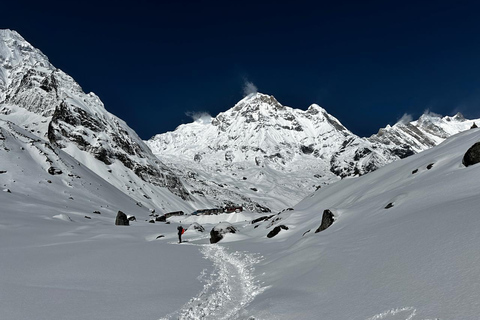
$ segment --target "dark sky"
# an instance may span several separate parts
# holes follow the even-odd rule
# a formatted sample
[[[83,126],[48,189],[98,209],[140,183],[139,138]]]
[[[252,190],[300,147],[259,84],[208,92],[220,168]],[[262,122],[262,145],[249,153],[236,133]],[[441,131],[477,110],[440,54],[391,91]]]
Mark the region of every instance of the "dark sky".
[[[394,124],[405,112],[417,119],[426,109],[446,116],[461,111],[468,118],[480,118],[480,2],[476,1],[263,1],[122,1],[10,1],[1,3],[0,27],[16,30],[30,43],[44,52],[53,64],[72,76],[86,92],[94,91],[102,100],[107,109],[127,122],[145,140],[156,134],[174,130],[179,124],[191,122],[190,113],[207,112],[214,116],[230,108],[243,97],[243,87],[246,81],[252,82],[260,92],[274,95],[280,103],[296,108],[306,109],[311,103],[318,103],[356,134],[366,137],[388,124]]]

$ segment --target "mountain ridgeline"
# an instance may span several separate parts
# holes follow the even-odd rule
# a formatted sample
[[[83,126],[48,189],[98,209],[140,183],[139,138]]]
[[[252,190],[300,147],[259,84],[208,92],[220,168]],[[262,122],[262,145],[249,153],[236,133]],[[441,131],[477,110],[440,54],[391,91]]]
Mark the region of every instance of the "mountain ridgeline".
[[[109,184],[120,190],[139,205],[164,211],[184,210],[188,212],[198,208],[232,205],[240,205],[247,209],[260,212],[279,210],[292,206],[319,188],[341,179],[367,174],[389,163],[435,146],[448,137],[471,127],[473,122],[458,114],[452,118],[426,114],[416,121],[388,126],[369,138],[358,137],[342,125],[340,121],[315,103],[305,111],[284,106],[272,96],[258,93],[247,96],[230,109],[213,117],[204,117],[189,124],[180,125],[175,131],[157,135],[148,141],[142,141],[126,123],[107,111],[99,98],[94,93],[87,93],[67,74],[53,66],[45,55],[26,41],[15,31],[0,29],[0,126],[6,136],[21,137],[20,130],[26,130],[29,134],[28,143],[45,143],[55,156],[48,158],[51,162],[47,169],[42,163],[43,170],[61,167],[62,155],[67,154]]]
[[[255,93],[247,96],[230,109],[214,117],[204,117],[189,124],[180,125],[175,131],[157,135],[146,142],[156,155],[182,177],[189,189],[206,196],[218,196],[223,189],[245,195],[271,209],[279,210],[295,203],[322,186],[344,178],[363,175],[387,164],[435,146],[451,135],[469,129],[474,122],[458,114],[453,117],[441,117],[434,114],[425,114],[417,121],[388,126],[369,138],[361,138],[350,131],[324,109],[314,103],[306,110],[294,109],[280,104],[274,97],[260,93]]]

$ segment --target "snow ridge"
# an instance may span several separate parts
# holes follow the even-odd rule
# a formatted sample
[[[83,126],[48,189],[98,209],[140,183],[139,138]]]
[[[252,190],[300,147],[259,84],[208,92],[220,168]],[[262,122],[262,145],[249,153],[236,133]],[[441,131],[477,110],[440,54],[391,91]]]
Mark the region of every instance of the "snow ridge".
[[[184,320],[205,320],[210,319],[221,320],[238,319],[242,314],[243,309],[260,293],[265,289],[261,288],[253,275],[254,270],[253,265],[258,263],[260,259],[251,254],[240,252],[229,253],[225,248],[219,245],[202,245],[201,251],[205,258],[212,261],[214,265],[214,269],[205,281],[204,289],[197,296],[193,298],[178,311],[159,320],[177,319]],[[200,278],[205,277],[205,269]]]

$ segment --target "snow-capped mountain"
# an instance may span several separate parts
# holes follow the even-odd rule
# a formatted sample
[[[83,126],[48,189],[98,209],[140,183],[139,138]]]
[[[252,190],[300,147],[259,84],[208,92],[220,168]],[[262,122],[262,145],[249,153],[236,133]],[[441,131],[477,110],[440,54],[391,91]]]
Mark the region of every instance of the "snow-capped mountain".
[[[471,128],[475,122],[479,123],[479,119],[473,120],[467,120],[461,113],[457,113],[454,117],[448,116],[442,117],[437,114],[426,112],[418,120],[405,122],[401,120],[393,126],[388,126],[385,128],[380,129],[378,133],[368,138],[373,142],[378,142],[388,146],[408,145],[416,153],[423,151],[441,143],[447,138],[453,135]]]
[[[192,200],[191,196],[174,173],[157,159],[138,136],[125,122],[108,112],[99,98],[93,93],[84,93],[81,87],[68,75],[51,64],[45,55],[25,41],[17,32],[9,30],[0,30],[0,119],[11,122],[27,130],[32,134],[69,154],[109,183],[135,199],[152,207],[168,210],[178,210],[177,204],[172,205],[169,200],[171,193],[184,200]],[[184,208],[192,208],[186,202],[182,201]]]
[[[434,115],[424,115],[417,121],[385,128],[370,138],[360,138],[342,125],[340,121],[316,104],[311,105],[306,111],[284,106],[271,96],[260,93],[254,93],[244,98],[230,109],[214,117],[204,116],[189,124],[180,125],[175,131],[157,135],[147,142],[155,154],[172,168],[177,168],[177,174],[181,175],[191,191],[221,201],[227,201],[235,193],[240,193],[245,198],[252,199],[263,207],[278,210],[292,205],[320,187],[346,177],[351,177],[365,174],[394,161],[432,147],[451,135],[469,128],[473,123],[460,116],[441,118]]]

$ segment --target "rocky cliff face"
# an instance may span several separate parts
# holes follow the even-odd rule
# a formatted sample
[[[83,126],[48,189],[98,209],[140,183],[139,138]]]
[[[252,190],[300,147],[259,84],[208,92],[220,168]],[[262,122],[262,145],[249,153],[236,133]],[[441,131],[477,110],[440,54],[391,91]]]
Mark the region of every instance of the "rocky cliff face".
[[[81,87],[68,75],[53,66],[41,52],[33,47],[16,32],[8,30],[0,30],[0,115],[2,119],[12,122],[49,141],[52,145],[64,150],[103,178],[110,179],[115,175],[114,185],[130,194],[135,193],[131,184],[150,185],[154,188],[165,188],[185,201],[193,199],[174,173],[154,156],[148,147],[126,123],[107,111],[99,98],[93,93],[84,93]],[[151,194],[156,192],[149,186]],[[145,194],[145,190],[138,193]]]

